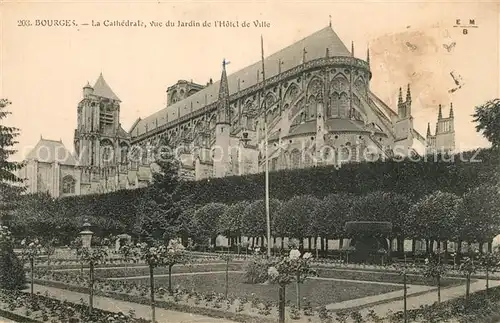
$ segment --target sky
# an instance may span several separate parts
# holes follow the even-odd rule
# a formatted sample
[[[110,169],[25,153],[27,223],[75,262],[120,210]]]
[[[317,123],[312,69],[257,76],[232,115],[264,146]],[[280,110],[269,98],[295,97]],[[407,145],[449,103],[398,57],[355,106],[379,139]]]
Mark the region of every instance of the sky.
[[[180,79],[191,80],[204,85],[210,78],[219,79],[222,59],[229,60],[228,74],[260,60],[260,36],[264,37],[264,51],[267,56],[327,26],[331,18],[332,27],[349,49],[354,41],[355,56],[364,59],[369,47],[372,73],[371,90],[396,111],[398,88],[412,84],[414,126],[424,137],[429,121],[434,132],[438,106],[442,103],[444,115],[448,114],[450,101],[454,107],[457,148],[461,150],[488,146],[488,142],[475,130],[471,115],[475,107],[499,96],[500,89],[499,72],[499,5],[492,2],[452,2],[358,1],[342,2],[338,1],[308,2],[274,0],[270,1],[210,2],[206,1],[134,2],[121,1],[93,2],[3,2],[0,7],[0,96],[12,101],[10,108],[13,114],[1,122],[21,128],[15,159],[21,160],[40,138],[60,140],[73,151],[73,135],[77,120],[77,106],[82,97],[82,88],[88,81],[93,85],[100,73],[121,100],[121,124],[128,131],[138,117],[145,117],[166,106],[166,89]],[[212,21],[267,21],[271,27],[195,28],[150,27],[150,21]],[[92,21],[141,20],[149,27],[92,27]],[[77,27],[52,27],[34,26],[37,20],[63,19],[76,21]],[[473,18],[478,28],[469,28],[466,35],[456,26],[456,18],[466,25]],[[453,93],[447,92],[455,86],[451,71],[460,81],[462,88]],[[18,26],[29,20],[32,26]],[[444,47],[453,44],[449,51]]]

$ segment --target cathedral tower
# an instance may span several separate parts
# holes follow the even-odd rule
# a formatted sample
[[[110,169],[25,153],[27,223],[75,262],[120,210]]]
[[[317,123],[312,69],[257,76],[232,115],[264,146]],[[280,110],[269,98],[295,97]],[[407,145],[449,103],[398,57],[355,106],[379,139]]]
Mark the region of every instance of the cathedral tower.
[[[123,161],[123,152],[129,145],[129,141],[128,134],[122,129],[119,121],[120,113],[120,100],[105,81],[101,73],[93,87],[88,84],[83,88],[83,97],[78,106],[78,114],[77,129],[75,130],[74,143],[79,163],[82,169],[82,184],[87,183],[90,190],[94,190],[96,185],[90,183],[101,183],[103,179],[112,186],[118,171],[117,165]]]
[[[408,153],[407,149],[411,148],[413,141],[413,118],[411,114],[411,102],[412,104],[410,84],[408,84],[406,95],[406,99],[407,100],[403,101],[403,96],[401,87],[399,90],[398,101],[398,112],[397,119],[394,126],[395,140],[395,146],[396,150],[405,150],[399,152],[406,154]]]
[[[226,70],[227,61],[223,60],[223,68],[220,83],[217,111],[217,121],[215,131],[215,146],[213,151],[214,165],[214,173],[215,177],[223,177],[227,175],[229,169],[230,159],[229,152],[230,154],[230,110],[229,91]]]
[[[426,138],[427,144],[427,153],[439,153],[443,152],[447,153],[454,152],[455,148],[454,115],[453,109],[453,105],[451,102],[450,107],[449,116],[446,118],[443,117],[442,108],[442,104],[439,105],[438,116],[435,133],[433,136],[431,133],[430,124],[428,124],[427,134]]]

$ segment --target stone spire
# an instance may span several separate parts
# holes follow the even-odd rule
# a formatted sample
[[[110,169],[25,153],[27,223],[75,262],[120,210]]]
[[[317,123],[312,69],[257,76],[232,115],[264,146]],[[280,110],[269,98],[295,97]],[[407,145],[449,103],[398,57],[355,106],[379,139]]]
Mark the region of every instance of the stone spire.
[[[224,58],[222,65],[222,71],[219,89],[218,104],[218,118],[217,123],[223,123],[230,124],[230,109],[229,92],[227,76],[226,70],[226,66],[228,63]]]
[[[351,45],[351,56],[354,57],[354,43],[352,40]]]
[[[406,102],[412,103],[411,102],[411,93],[410,84],[408,84],[407,89],[406,98]]]
[[[454,118],[453,105],[453,103],[450,103],[450,107],[449,118]]]
[[[430,137],[431,135],[430,126],[430,122],[428,123],[427,132],[427,137]]]
[[[367,56],[366,61],[368,64],[369,66],[370,62],[370,54],[369,47],[367,47]]]
[[[442,106],[443,105],[439,104],[438,116],[438,120],[441,120],[442,118]]]
[[[398,103],[398,105],[401,105],[403,102],[402,92],[402,88],[400,86],[399,90]]]

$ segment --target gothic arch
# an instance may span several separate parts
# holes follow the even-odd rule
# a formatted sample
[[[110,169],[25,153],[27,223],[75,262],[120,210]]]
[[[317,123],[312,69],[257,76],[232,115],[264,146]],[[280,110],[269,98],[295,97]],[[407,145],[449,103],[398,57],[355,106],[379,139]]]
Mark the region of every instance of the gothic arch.
[[[339,93],[344,92],[349,90],[349,81],[347,77],[343,74],[342,73],[338,73],[332,78],[331,83],[331,92],[337,92]]]
[[[286,90],[285,93],[283,101],[285,103],[289,103],[289,104],[293,103],[298,96],[299,96],[300,90],[299,86],[295,83],[291,83]]]
[[[100,157],[103,165],[105,165],[113,162],[114,156],[114,147],[113,142],[109,139],[105,138],[100,141]]]
[[[313,120],[316,118],[317,111],[317,107],[318,103],[316,98],[314,95],[310,95],[307,101],[306,110],[303,116],[303,119],[304,121]]]
[[[63,195],[66,194],[75,194],[76,183],[76,179],[72,176],[71,175],[67,175],[62,178],[62,182],[61,189]]]
[[[122,141],[120,144],[120,162],[123,164],[128,164],[128,155],[130,151],[130,147],[126,142]]]
[[[296,148],[292,150],[290,154],[290,163],[291,169],[296,169],[301,167],[301,159],[302,155],[298,148]]]
[[[322,99],[324,87],[324,82],[318,77],[313,77],[309,83],[307,87],[307,94],[308,96],[313,95],[318,101]]]

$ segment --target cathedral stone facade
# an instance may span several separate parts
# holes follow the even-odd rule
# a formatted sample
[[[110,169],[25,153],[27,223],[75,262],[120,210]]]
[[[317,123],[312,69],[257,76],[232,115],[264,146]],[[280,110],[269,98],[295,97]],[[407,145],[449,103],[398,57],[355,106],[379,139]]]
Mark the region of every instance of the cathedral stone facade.
[[[270,171],[326,165],[335,165],[340,167],[342,163],[369,161],[396,155],[416,154],[415,145],[421,145],[429,151],[441,150],[452,151],[454,146],[453,111],[451,107],[449,118],[443,118],[440,106],[436,134],[432,136],[429,128],[425,139],[413,127],[411,86],[399,90],[397,113],[370,91],[371,70],[369,52],[364,60],[354,57],[354,45],[349,51],[331,27],[327,27],[238,72],[227,75],[224,61],[220,80],[202,85],[182,80],[167,89],[167,106],[154,114],[137,120],[127,133],[120,124],[120,100],[101,75],[93,87],[88,84],[83,88],[83,97],[78,106],[78,121],[74,136],[75,154],[67,161],[52,161],[52,170],[40,175],[40,164],[34,152],[29,154],[27,166],[24,170],[30,192],[48,189],[53,196],[98,193],[147,185],[154,170],[154,153],[163,137],[167,137],[171,147],[181,162],[180,171],[183,177],[193,180],[263,172],[267,166]],[[49,154],[55,155],[62,143],[48,145]],[[54,183],[50,188],[40,185],[40,181]],[[41,140],[37,146],[42,147],[53,141]],[[75,188],[69,189],[69,175]]]

